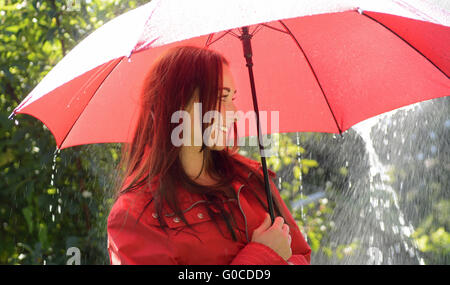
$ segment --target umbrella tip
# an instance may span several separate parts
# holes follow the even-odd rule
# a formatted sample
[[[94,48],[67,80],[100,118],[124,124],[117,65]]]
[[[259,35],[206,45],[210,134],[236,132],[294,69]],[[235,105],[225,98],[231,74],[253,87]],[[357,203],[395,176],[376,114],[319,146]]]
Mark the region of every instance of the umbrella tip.
[[[363,14],[364,11],[359,7],[358,6],[357,10],[359,14]]]
[[[57,146],[55,151],[54,154],[55,155],[60,152],[60,148]]]
[[[14,118],[15,114],[14,110],[9,116],[8,119],[11,120]]]
[[[132,50],[127,54],[126,58],[127,57],[128,62],[131,62],[131,58],[130,58],[133,52],[133,50]]]

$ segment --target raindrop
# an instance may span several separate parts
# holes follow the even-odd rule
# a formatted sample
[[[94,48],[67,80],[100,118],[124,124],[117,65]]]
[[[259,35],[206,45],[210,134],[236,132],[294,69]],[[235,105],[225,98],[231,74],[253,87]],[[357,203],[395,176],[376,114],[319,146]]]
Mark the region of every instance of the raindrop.
[[[437,147],[433,145],[431,147],[431,151],[433,154],[437,152]]]
[[[367,251],[368,256],[369,254],[369,264],[373,264],[380,265],[383,261],[383,254],[379,248],[375,247],[370,247]]]
[[[50,185],[53,187],[55,183],[55,175],[57,171],[56,170],[56,158],[60,151],[60,149],[58,148],[56,148],[55,153],[54,151],[53,158],[52,171]],[[49,211],[52,212],[53,207],[54,206],[50,204],[49,207]],[[56,215],[52,214],[52,220],[54,223],[55,219],[55,216]],[[58,207],[58,213],[61,213],[61,210],[59,204]],[[58,194],[59,194],[59,190],[57,187],[56,192]],[[55,199],[56,198],[55,195],[51,195],[54,196],[51,198]]]
[[[399,233],[398,228],[397,226],[393,226],[392,229],[392,230],[394,234],[398,234]]]
[[[397,243],[393,246],[395,247],[395,251],[397,254],[400,253],[400,245],[401,244]]]
[[[450,119],[447,119],[444,124],[444,125],[446,128],[450,128]]]
[[[405,236],[409,237],[411,234],[411,232],[409,228],[405,226],[402,227],[402,232]]]
[[[303,191],[302,172],[302,167],[301,158],[300,143],[300,139],[299,134],[300,133],[296,132],[296,136],[297,152],[297,158],[298,166],[300,169],[299,174],[300,192],[300,196],[303,197]],[[301,204],[301,217],[304,222],[305,219],[305,215],[303,207],[303,204]],[[307,238],[305,235],[305,239]]]
[[[389,255],[387,262],[388,265],[393,265],[393,262],[391,257]]]
[[[379,209],[376,209],[375,211],[376,219],[379,220],[381,219],[381,213]]]

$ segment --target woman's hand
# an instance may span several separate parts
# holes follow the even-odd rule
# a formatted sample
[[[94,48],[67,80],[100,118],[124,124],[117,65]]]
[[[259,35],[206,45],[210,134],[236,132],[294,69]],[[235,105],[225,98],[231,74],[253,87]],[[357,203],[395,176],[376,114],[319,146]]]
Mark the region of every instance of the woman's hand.
[[[276,217],[274,221],[273,225],[271,225],[271,220],[270,216],[267,212],[265,219],[259,227],[254,230],[252,237],[252,242],[257,242],[265,245],[269,247],[279,254],[281,257],[287,261],[292,255],[291,244],[291,237],[289,233],[289,226],[284,223],[284,219],[281,217]]]

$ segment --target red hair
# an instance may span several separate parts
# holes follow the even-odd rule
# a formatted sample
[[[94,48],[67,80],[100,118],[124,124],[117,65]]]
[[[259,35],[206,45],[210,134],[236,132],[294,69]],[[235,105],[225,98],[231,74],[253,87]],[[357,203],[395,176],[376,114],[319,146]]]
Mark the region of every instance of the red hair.
[[[223,70],[222,66],[230,63],[220,54],[210,49],[191,46],[180,46],[169,49],[154,62],[146,78],[141,99],[141,110],[132,143],[123,145],[121,161],[118,166],[119,170],[117,196],[130,191],[136,191],[146,185],[151,188],[156,178],[158,182],[157,189],[152,189],[153,198],[147,205],[154,201],[161,227],[167,226],[163,218],[163,203],[167,204],[172,211],[189,227],[182,210],[178,206],[175,190],[180,185],[190,192],[202,194],[216,209],[220,209],[220,217],[224,218],[228,227],[236,240],[230,221],[235,221],[224,209],[220,198],[222,194],[228,197],[236,197],[234,191],[231,187],[231,182],[237,178],[233,164],[235,160],[229,155],[237,152],[237,128],[235,122],[234,129],[234,140],[233,148],[222,151],[215,151],[207,148],[202,139],[203,167],[205,171],[220,182],[215,186],[206,186],[198,184],[187,176],[182,167],[179,158],[180,147],[175,147],[171,141],[171,134],[176,125],[171,122],[171,117],[174,112],[185,109],[193,97],[195,88],[199,90],[199,101],[202,105],[202,118],[205,113],[211,110],[216,110],[218,101],[220,109]],[[212,122],[208,124],[202,123],[202,133]],[[262,184],[264,179],[260,175],[254,172]],[[216,212],[210,211],[210,216],[217,216]]]

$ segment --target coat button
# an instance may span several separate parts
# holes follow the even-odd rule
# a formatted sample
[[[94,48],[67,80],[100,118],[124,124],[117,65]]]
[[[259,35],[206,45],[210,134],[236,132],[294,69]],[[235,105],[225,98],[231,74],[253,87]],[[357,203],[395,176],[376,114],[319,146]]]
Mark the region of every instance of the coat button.
[[[180,222],[180,219],[177,217],[176,217],[172,220],[176,223]]]
[[[156,219],[157,217],[158,219],[158,214],[156,213],[152,213],[152,217]]]
[[[204,217],[205,216],[201,213],[198,213],[197,215],[199,219],[203,219]]]

